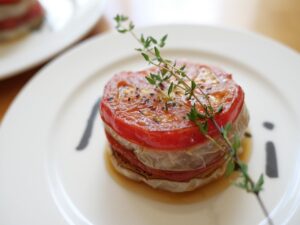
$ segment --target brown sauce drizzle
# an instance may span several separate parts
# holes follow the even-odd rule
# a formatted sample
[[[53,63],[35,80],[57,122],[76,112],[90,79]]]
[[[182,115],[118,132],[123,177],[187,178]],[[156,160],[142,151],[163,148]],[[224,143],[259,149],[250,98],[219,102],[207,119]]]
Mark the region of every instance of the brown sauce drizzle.
[[[172,204],[190,204],[199,202],[204,201],[216,195],[221,193],[227,189],[234,181],[237,177],[237,173],[235,173],[229,177],[222,177],[208,184],[193,191],[184,193],[173,193],[165,191],[154,189],[141,182],[137,182],[129,179],[120,174],[115,170],[110,161],[110,156],[107,149],[105,149],[105,164],[108,172],[116,183],[124,188],[129,191],[135,194],[155,201],[167,203]],[[241,160],[247,163],[250,157],[252,144],[251,139],[246,136],[242,141],[243,152],[240,156]],[[105,147],[108,148],[108,146]]]

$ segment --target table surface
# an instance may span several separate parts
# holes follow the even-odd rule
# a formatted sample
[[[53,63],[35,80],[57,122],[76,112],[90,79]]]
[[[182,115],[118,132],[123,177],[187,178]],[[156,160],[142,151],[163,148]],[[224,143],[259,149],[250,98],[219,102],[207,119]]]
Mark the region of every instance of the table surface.
[[[216,25],[246,29],[263,34],[283,43],[299,52],[300,50],[300,28],[299,24],[300,18],[300,0],[201,0],[107,0],[107,6],[103,17],[89,33],[80,42],[109,30],[114,28],[113,16],[118,13],[124,14],[130,16],[137,26],[141,26],[176,23],[180,24],[184,23]],[[43,67],[44,64],[32,69],[31,69],[11,78],[0,81],[0,121],[2,120],[8,108],[24,85],[35,75],[37,71]]]

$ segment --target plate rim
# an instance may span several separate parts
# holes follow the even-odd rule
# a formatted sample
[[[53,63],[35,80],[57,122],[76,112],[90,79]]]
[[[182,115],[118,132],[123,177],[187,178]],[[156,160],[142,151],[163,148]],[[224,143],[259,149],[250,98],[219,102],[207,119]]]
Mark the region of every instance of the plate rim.
[[[31,80],[28,83],[25,88],[23,88],[7,112],[3,119],[2,124],[2,129],[0,129],[0,145],[1,143],[1,135],[4,129],[9,129],[4,127],[9,127],[9,123],[7,126],[9,116],[12,112],[13,110],[17,110],[18,105],[20,100],[23,95],[25,95],[24,93],[28,94],[32,85],[43,80],[43,75],[46,76],[48,68],[50,67],[50,68],[56,65],[56,62],[59,62],[63,60],[71,55],[76,51],[82,51],[82,49],[84,49],[86,45],[92,45],[93,42],[101,42],[101,39],[109,37],[112,35],[116,35],[117,33],[113,31],[100,36],[92,38],[69,50],[64,53],[59,57],[51,62],[39,71],[37,75]],[[232,30],[227,28],[216,26],[210,26],[188,25],[184,25],[180,24],[182,25],[172,25],[172,27],[188,26],[194,28],[201,29],[201,27],[214,27],[212,28],[227,30],[232,31]],[[300,57],[298,53],[287,47],[282,45],[279,43],[271,39],[271,41],[277,45],[279,45],[278,47],[282,48],[293,54],[299,59],[300,59]],[[171,25],[163,25],[161,26],[153,26],[141,28],[141,30],[148,30],[149,28],[154,29],[158,27],[162,29],[167,26],[168,27]],[[256,34],[251,33],[234,29],[233,30],[234,32],[240,32],[244,33],[248,35],[257,36]],[[270,38],[264,38],[266,37],[262,36],[263,38],[268,40]]]

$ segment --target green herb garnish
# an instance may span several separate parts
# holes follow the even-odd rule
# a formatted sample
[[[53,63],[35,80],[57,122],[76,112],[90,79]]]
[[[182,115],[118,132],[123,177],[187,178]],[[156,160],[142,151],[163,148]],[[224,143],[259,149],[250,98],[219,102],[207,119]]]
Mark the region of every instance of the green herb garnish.
[[[165,110],[168,110],[167,102],[172,100],[172,93],[179,89],[183,90],[185,97],[193,101],[190,111],[187,115],[186,118],[195,123],[201,133],[219,148],[228,151],[225,157],[227,164],[225,176],[229,176],[235,171],[239,172],[239,176],[234,185],[250,193],[254,194],[260,206],[268,220],[269,225],[273,225],[273,221],[271,219],[263,201],[262,200],[260,194],[263,189],[264,179],[263,174],[261,174],[257,182],[249,175],[247,165],[240,160],[237,153],[240,146],[240,139],[236,134],[232,142],[228,139],[228,134],[232,128],[232,124],[229,123],[224,126],[220,126],[215,119],[215,115],[221,113],[223,109],[222,105],[215,111],[212,106],[208,95],[202,90],[201,86],[197,85],[190,77],[186,75],[185,66],[177,67],[174,61],[164,58],[159,50],[164,47],[168,36],[165,35],[159,39],[157,39],[151,36],[145,36],[142,34],[138,37],[134,31],[134,24],[130,21],[128,17],[121,15],[117,15],[114,19],[117,23],[116,28],[119,33],[130,33],[142,47],[136,49],[148,63],[157,67],[159,72],[155,73],[150,73],[146,78],[149,83],[156,86],[167,98]],[[213,138],[208,134],[208,124],[209,120],[219,132],[224,141],[226,147],[222,146]],[[203,108],[204,112],[198,112],[196,105],[198,104]],[[203,102],[195,93],[196,92],[205,98]],[[167,89],[167,96],[164,92],[164,89]]]

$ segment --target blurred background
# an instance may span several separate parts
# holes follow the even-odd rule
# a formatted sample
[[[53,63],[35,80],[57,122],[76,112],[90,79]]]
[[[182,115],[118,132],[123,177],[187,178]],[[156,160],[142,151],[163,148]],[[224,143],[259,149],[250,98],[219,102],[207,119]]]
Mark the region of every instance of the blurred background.
[[[98,21],[83,38],[73,43],[71,47],[87,39],[113,29],[114,25],[113,17],[118,13],[128,15],[134,22],[137,27],[162,24],[201,24],[222,26],[248,30],[262,34],[278,41],[288,46],[296,51],[300,51],[300,0],[107,0],[103,11],[99,17]],[[43,64],[17,74],[16,76],[0,80],[0,122],[9,106],[24,85],[33,77],[35,73],[45,65],[49,60]],[[40,2],[52,8],[54,12],[59,13],[62,17],[56,16],[52,17],[58,24],[62,24],[70,12],[68,7],[73,5],[72,1],[62,0],[44,0]],[[46,16],[49,22],[51,15],[46,12]],[[76,2],[81,2],[84,6],[84,2],[89,0],[73,1]],[[0,6],[5,3],[5,0],[0,0]],[[103,0],[98,0],[100,5]]]

